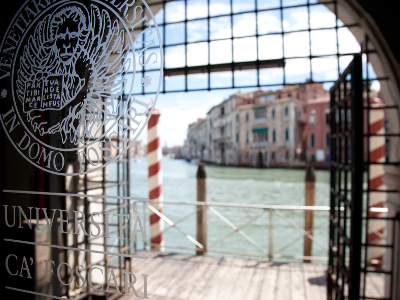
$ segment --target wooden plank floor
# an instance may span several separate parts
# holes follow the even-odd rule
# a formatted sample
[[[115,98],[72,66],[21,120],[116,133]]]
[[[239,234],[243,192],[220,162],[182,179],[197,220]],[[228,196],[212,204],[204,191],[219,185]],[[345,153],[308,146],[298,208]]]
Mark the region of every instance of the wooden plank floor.
[[[271,263],[267,261],[224,257],[207,257],[157,252],[141,252],[140,254],[148,256],[148,260],[133,259],[133,272],[137,277],[136,289],[140,296],[143,296],[143,281],[140,274],[148,274],[148,297],[152,300],[220,300],[251,299],[257,300],[276,299],[283,300],[287,299],[298,300],[321,300],[326,299],[326,265],[318,264],[284,263]],[[119,299],[126,300],[137,299],[131,290],[131,296],[125,296]]]

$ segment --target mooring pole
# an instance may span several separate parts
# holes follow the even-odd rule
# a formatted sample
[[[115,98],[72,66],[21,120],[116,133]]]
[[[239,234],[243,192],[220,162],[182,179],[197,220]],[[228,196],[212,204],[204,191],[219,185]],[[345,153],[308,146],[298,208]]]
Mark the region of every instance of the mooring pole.
[[[197,205],[197,241],[203,245],[203,249],[198,248],[197,252],[196,250],[197,255],[204,255],[206,251],[207,245],[207,206],[203,205]],[[197,174],[197,202],[206,202],[206,174],[204,166],[204,163],[199,163]]]
[[[164,222],[158,214],[154,210],[155,210],[162,214],[163,212],[162,175],[161,165],[162,153],[159,132],[159,125],[160,112],[158,109],[154,108],[153,112],[148,122],[148,141],[147,150],[148,172],[149,204],[153,209],[149,209],[150,225],[150,229],[151,249],[155,249],[160,251],[164,251],[164,241],[163,237],[164,227]]]
[[[305,206],[315,206],[315,173],[314,169],[311,165],[307,165],[305,180]],[[310,230],[309,235],[313,235],[312,229],[313,231],[314,215],[314,211],[308,209],[305,213],[305,227],[304,229],[306,232]],[[303,256],[312,256],[312,239],[306,235],[304,237],[304,251]],[[309,263],[312,261],[309,259],[303,259],[303,263]]]

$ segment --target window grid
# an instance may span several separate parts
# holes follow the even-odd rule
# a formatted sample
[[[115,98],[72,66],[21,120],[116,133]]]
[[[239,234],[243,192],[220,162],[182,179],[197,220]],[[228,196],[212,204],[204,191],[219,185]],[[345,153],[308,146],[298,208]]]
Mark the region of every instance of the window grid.
[[[223,89],[244,88],[276,87],[288,84],[301,84],[305,82],[305,78],[310,78],[313,82],[334,83],[339,76],[341,67],[340,62],[341,57],[349,57],[359,52],[341,52],[338,30],[360,25],[356,23],[346,24],[341,23],[337,16],[337,0],[320,3],[308,0],[306,4],[285,6],[281,0],[279,7],[269,8],[259,8],[255,0],[255,9],[237,12],[233,12],[233,1],[229,0],[230,13],[215,14],[211,15],[210,6],[210,0],[207,0],[207,16],[188,19],[188,7],[191,1],[185,0],[163,1],[151,3],[151,6],[164,5],[159,14],[163,15],[163,20],[158,24],[163,34],[162,48],[165,54],[174,47],[184,46],[184,65],[177,67],[166,67],[164,59],[164,71],[163,84],[160,91],[162,93],[213,90]],[[330,29],[335,30],[336,46],[335,51],[329,54],[313,54],[312,46],[313,44],[312,33]],[[308,32],[308,54],[288,57],[285,52],[285,35],[302,32]],[[275,59],[260,59],[260,37],[281,35],[282,56]],[[307,28],[284,30],[284,12],[288,9],[306,7],[307,11]],[[333,7],[336,22],[334,26],[325,26],[313,27],[311,23],[312,12],[311,8],[325,5]],[[256,59],[248,61],[235,61],[235,41],[239,41],[245,38],[255,38],[256,43]],[[234,17],[250,13],[255,13],[255,34],[235,36],[234,31]],[[218,41],[230,41],[230,49],[231,61],[225,64],[211,63],[211,44]],[[314,73],[315,67],[318,63],[315,58],[335,58],[337,67],[337,73],[334,77],[322,80]],[[208,63],[205,65],[188,66],[188,46],[207,42],[207,57]],[[264,33],[260,33],[259,27],[260,13],[280,11],[280,30]],[[222,38],[211,38],[210,26],[212,21],[221,17],[230,17],[230,36]],[[188,22],[207,20],[207,39],[201,39],[188,43]],[[302,78],[288,79],[288,63],[295,63],[297,59],[307,59],[310,68],[309,72],[301,74]],[[166,44],[166,35],[170,35],[165,26],[174,24],[184,24],[184,41]],[[166,11],[169,5],[182,2],[184,6],[184,20],[172,21],[166,21]],[[260,70],[271,70],[265,66],[269,66],[274,70],[282,70],[282,76],[279,82],[273,81],[261,82]],[[226,85],[214,85],[210,75],[218,76],[217,67],[225,72],[229,72],[231,77],[230,84]],[[192,75],[203,74],[207,75],[206,86],[198,87],[189,87],[188,78]],[[241,69],[245,71],[255,70],[255,82],[247,84],[242,82],[238,75]],[[171,89],[168,79],[174,77],[184,82],[178,89],[175,85]],[[139,67],[134,75],[138,80],[151,70]],[[153,94],[157,92],[142,87],[141,92],[133,94]],[[380,78],[376,77],[369,80],[387,80],[386,76]],[[158,46],[151,46],[147,51],[156,50]]]

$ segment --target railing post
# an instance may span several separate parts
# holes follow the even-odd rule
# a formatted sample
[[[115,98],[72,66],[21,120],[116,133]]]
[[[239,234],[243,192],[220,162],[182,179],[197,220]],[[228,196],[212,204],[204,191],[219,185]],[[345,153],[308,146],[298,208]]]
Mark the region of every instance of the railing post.
[[[269,261],[272,261],[273,259],[273,210],[271,209],[269,209]]]
[[[305,206],[315,206],[315,172],[313,166],[307,165],[305,180]],[[311,230],[310,234],[312,235],[313,224],[314,218],[314,211],[306,210],[305,213],[305,226],[304,230],[307,231]],[[312,241],[306,234],[304,237],[304,251],[303,256],[312,256]],[[303,263],[309,263],[312,261],[309,259],[303,259]]]
[[[206,253],[207,245],[207,206],[203,205],[197,205],[197,241],[205,247],[196,251],[197,255],[203,255]],[[204,163],[199,163],[197,174],[197,202],[206,202],[206,174],[204,166]]]

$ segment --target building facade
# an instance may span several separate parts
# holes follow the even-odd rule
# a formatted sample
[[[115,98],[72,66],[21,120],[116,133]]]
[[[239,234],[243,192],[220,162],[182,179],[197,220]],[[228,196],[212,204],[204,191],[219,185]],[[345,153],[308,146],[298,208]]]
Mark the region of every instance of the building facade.
[[[189,125],[186,143],[190,159],[198,159],[206,162],[223,165],[262,167],[293,167],[305,165],[306,161],[315,162],[318,167],[327,167],[328,147],[329,125],[323,122],[329,106],[329,95],[323,88],[322,84],[307,82],[303,85],[287,86],[280,90],[272,91],[257,91],[246,94],[236,93],[209,110],[206,119],[200,119],[195,123]],[[309,113],[314,114],[318,124],[324,124],[327,126],[316,126],[309,123]],[[313,137],[313,147],[311,147],[311,137]]]

